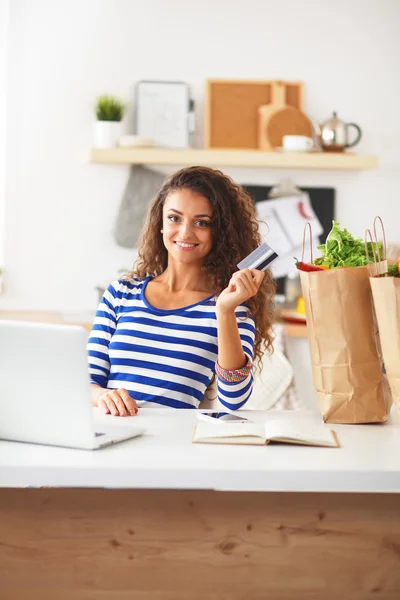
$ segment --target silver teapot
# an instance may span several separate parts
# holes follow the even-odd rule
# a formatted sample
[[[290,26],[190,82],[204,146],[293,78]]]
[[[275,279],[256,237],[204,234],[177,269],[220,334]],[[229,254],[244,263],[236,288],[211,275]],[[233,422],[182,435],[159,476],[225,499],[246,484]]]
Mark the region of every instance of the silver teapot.
[[[350,148],[356,145],[360,141],[362,134],[361,128],[356,123],[346,123],[337,117],[337,113],[333,111],[333,116],[319,125],[316,132],[323,150],[329,152],[343,152],[346,148]],[[348,131],[352,126],[357,132],[356,138],[350,143]]]

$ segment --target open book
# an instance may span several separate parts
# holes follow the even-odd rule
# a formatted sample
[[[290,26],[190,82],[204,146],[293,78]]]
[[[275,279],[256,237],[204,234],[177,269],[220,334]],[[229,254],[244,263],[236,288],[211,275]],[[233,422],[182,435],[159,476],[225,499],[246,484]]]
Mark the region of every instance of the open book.
[[[327,428],[322,424],[282,419],[277,418],[269,420],[263,423],[242,423],[220,422],[212,423],[200,422],[196,425],[193,438],[193,443],[230,444],[264,445],[273,442],[328,447],[340,447],[336,434],[333,430]]]

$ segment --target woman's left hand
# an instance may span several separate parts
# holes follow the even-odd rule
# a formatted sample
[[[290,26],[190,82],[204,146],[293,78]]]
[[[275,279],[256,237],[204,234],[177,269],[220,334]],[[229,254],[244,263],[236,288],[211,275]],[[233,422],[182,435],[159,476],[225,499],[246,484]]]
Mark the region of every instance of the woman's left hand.
[[[216,305],[217,310],[222,310],[223,312],[234,311],[236,307],[255,295],[257,293],[264,278],[265,272],[255,269],[244,269],[234,273],[231,278],[227,287],[222,291],[217,300]]]

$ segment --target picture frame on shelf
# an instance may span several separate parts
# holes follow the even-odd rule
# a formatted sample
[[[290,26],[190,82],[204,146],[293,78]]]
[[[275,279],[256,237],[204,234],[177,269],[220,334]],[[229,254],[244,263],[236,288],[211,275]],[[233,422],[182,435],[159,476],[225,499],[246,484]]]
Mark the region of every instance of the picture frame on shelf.
[[[136,83],[135,98],[135,116],[136,134],[141,137],[155,139],[155,147],[179,149],[189,148],[189,142],[190,134],[189,130],[190,92],[188,84],[178,81],[151,81],[143,80]]]

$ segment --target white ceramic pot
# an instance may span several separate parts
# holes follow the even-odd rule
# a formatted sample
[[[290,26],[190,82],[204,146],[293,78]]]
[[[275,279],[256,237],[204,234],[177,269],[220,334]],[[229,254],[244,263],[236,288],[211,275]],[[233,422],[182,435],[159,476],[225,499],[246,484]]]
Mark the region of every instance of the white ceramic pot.
[[[116,147],[119,139],[121,136],[121,122],[111,121],[95,121],[93,125],[93,144],[95,148],[109,148]]]

